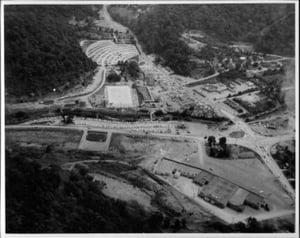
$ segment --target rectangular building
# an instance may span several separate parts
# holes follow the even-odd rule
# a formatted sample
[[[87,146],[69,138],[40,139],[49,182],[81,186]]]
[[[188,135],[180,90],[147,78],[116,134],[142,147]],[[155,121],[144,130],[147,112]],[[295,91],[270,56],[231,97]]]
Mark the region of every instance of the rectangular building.
[[[233,209],[240,212],[244,210],[244,205],[243,207],[246,197],[248,196],[249,192],[239,187],[230,199],[228,203],[228,207],[232,208]]]
[[[199,196],[213,204],[217,206],[222,208],[226,207],[229,200],[238,188],[238,186],[230,182],[219,177],[214,177],[209,183],[208,185],[207,185],[200,191]]]

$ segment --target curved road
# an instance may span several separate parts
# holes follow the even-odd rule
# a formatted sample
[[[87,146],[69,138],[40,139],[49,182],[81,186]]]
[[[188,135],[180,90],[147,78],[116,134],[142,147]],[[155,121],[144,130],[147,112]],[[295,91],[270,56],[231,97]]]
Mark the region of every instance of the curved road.
[[[106,68],[100,67],[99,67],[93,83],[88,87],[87,87],[85,91],[80,93],[66,96],[60,97],[62,98],[57,98],[56,101],[60,101],[69,99],[74,98],[81,97],[85,97],[87,98],[102,88],[106,80]],[[100,75],[98,76],[97,74],[99,73]],[[89,89],[90,88],[92,89]]]

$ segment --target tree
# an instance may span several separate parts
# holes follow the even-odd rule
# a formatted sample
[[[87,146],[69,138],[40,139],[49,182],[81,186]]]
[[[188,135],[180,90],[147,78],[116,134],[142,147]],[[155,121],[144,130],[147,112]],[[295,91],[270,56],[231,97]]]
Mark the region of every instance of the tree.
[[[226,149],[226,145],[227,147],[226,142],[227,141],[226,137],[223,137],[219,138],[219,144],[222,148]]]
[[[187,219],[183,218],[181,220],[181,226],[184,228],[186,228],[186,220]]]
[[[173,227],[175,231],[178,231],[181,227],[180,220],[177,218],[176,217]]]
[[[208,139],[208,146],[211,147],[213,145],[215,145],[216,141],[215,137],[213,136],[209,136]]]
[[[250,217],[247,219],[247,223],[246,227],[247,231],[251,233],[260,232],[261,228],[260,224],[258,222],[255,217]]]
[[[63,119],[63,123],[70,124],[74,123],[73,122],[74,115],[69,112],[62,112],[61,115]]]
[[[127,71],[130,76],[134,78],[137,78],[138,76],[138,74],[140,71],[139,67],[136,61],[130,61],[127,66]]]
[[[107,78],[108,82],[111,83],[119,82],[121,80],[121,76],[115,73],[112,73],[108,75]]]

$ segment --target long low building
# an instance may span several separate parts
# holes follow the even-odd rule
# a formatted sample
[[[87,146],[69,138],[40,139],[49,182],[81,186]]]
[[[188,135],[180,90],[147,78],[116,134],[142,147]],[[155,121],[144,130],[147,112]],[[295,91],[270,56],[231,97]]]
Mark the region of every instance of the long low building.
[[[204,169],[187,164],[167,158],[162,158],[157,166],[156,170],[156,174],[161,175],[171,175],[175,170],[179,174],[175,177],[182,176],[187,177],[192,179],[194,183],[200,186],[198,196],[208,202],[221,208],[225,208],[227,206],[237,211],[242,212],[245,205],[249,206],[255,209],[262,207],[266,208],[267,204],[264,197],[250,190],[245,187],[241,186],[208,171]]]

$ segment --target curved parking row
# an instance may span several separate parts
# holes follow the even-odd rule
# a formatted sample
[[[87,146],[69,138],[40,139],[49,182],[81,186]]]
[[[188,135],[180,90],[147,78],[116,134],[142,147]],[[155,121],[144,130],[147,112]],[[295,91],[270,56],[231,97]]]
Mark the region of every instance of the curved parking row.
[[[125,61],[130,59],[139,55],[139,54],[135,46],[130,44],[116,44],[109,40],[101,40],[103,41],[98,41],[90,45],[86,50],[86,55],[99,65],[106,66],[111,65],[115,65],[120,61]]]

